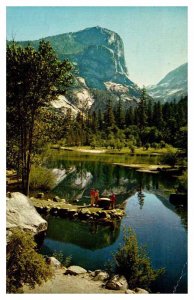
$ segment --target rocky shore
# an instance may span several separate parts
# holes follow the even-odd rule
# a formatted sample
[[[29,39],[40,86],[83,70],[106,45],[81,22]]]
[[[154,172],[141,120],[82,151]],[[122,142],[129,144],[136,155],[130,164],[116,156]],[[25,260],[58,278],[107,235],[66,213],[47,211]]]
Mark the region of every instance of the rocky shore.
[[[68,217],[68,218],[100,222],[111,222],[114,220],[120,220],[124,214],[124,211],[120,209],[106,210],[96,207],[83,207],[66,203],[57,198],[52,200],[31,197],[31,199],[18,192],[16,192],[7,194],[7,242],[9,242],[9,237],[12,233],[12,229],[17,227],[25,231],[30,231],[36,236],[46,231],[47,227],[47,223],[38,213],[57,216],[64,218]],[[119,274],[109,275],[106,271],[100,270],[90,271],[78,266],[71,266],[67,268],[62,265],[55,257],[47,257],[46,261],[53,269],[53,277],[39,286],[38,284],[32,289],[25,285],[23,288],[24,293],[43,294],[41,293],[56,294],[64,293],[71,294],[109,294],[119,293],[128,294],[147,294],[147,291],[138,287],[133,290],[129,289],[128,283],[125,277]]]
[[[76,219],[81,220],[86,220],[100,222],[110,222],[113,220],[121,220],[125,213],[123,209],[115,208],[117,209],[105,210],[103,209],[98,207],[94,207],[77,205],[66,203],[65,199],[59,199],[58,197],[54,197],[51,201],[51,199],[41,199],[33,197],[30,198],[30,199],[35,208],[36,208],[37,212],[44,216],[50,215],[59,217],[64,218]]]
[[[148,291],[137,287],[133,290],[129,289],[127,281],[124,276],[116,275],[110,276],[106,271],[100,270],[90,271],[78,266],[73,265],[67,268],[61,265],[61,264],[55,257],[51,257],[46,260],[53,268],[53,277],[49,280],[41,285],[36,285],[35,288],[31,289],[27,286],[24,286],[24,293],[27,294],[66,294],[64,293],[71,294],[148,294]]]

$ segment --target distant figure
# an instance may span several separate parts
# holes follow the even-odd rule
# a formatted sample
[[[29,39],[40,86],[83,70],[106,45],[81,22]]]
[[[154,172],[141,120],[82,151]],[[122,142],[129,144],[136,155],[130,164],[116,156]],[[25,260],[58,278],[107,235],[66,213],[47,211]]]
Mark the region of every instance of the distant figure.
[[[116,196],[112,191],[112,193],[110,197],[110,201],[111,201],[110,205],[110,209],[114,209],[115,208]]]
[[[98,202],[99,198],[99,190],[96,190],[95,193],[95,206]]]
[[[94,206],[95,200],[95,196],[96,192],[94,188],[91,188],[90,192],[90,196],[91,206]]]

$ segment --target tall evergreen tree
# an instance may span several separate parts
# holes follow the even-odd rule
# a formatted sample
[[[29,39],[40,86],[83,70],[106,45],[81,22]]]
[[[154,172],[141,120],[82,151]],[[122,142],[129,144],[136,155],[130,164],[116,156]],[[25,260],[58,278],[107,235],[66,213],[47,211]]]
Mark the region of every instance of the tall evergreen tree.
[[[104,121],[106,128],[110,128],[114,126],[115,124],[115,119],[113,111],[112,102],[109,98],[104,115]]]
[[[124,128],[125,120],[125,116],[123,107],[122,102],[122,101],[119,97],[118,105],[116,105],[115,114],[115,121],[118,127],[118,128],[122,129]]]
[[[126,111],[125,118],[125,122],[126,126],[128,126],[133,125],[135,121],[134,118],[135,120],[134,115],[134,108],[132,106]]]
[[[98,118],[98,122],[99,130],[102,130],[103,128],[104,117],[101,110],[99,108],[97,118]]]
[[[146,96],[146,91],[145,87],[143,87],[141,95],[140,100],[138,107],[139,120],[138,121],[140,129],[141,130],[143,130],[145,127],[147,123],[147,119],[146,104],[147,94]]]
[[[34,148],[33,139],[36,119],[40,109],[48,104],[51,100],[55,100],[58,94],[65,93],[67,86],[71,85],[73,81],[72,70],[73,68],[71,63],[66,60],[62,62],[58,60],[54,51],[48,42],[41,41],[38,50],[36,50],[30,46],[23,48],[13,43],[7,46],[7,138],[9,141],[13,141],[13,145],[9,147],[8,152],[14,145],[16,142],[18,157],[18,162],[21,167],[22,182],[23,192],[28,195],[29,193],[29,177],[31,166],[31,161]]]
[[[162,106],[160,102],[159,101],[155,103],[154,106],[153,111],[154,121],[154,125],[160,130],[162,129],[164,124],[163,121],[163,115]]]
[[[153,104],[151,99],[150,98],[147,102],[147,122],[149,126],[152,126],[153,124]]]

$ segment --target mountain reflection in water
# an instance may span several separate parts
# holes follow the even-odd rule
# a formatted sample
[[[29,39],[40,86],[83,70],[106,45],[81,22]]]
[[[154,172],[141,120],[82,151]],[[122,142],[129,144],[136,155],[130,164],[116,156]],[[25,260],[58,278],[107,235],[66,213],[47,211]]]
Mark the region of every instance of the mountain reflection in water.
[[[105,224],[101,225],[95,222],[90,223],[86,222],[72,221],[72,220],[56,218],[54,217],[49,217],[48,224],[49,224],[47,234],[49,238],[58,241],[67,243],[71,243],[78,246],[88,249],[94,250],[103,248],[108,246],[114,243],[118,237],[120,232],[120,222],[115,222],[108,225]],[[78,231],[79,228],[79,233]]]
[[[46,238],[41,252],[51,255],[56,251],[61,252],[66,256],[72,255],[72,264],[77,264],[89,270],[104,269],[107,262],[123,241],[123,227],[132,227],[135,231],[140,245],[146,245],[150,259],[154,268],[158,268],[165,267],[166,273],[153,284],[152,290],[156,292],[167,293],[187,293],[187,210],[183,207],[176,207],[169,202],[169,196],[177,187],[178,183],[177,178],[165,173],[152,174],[148,173],[141,173],[127,167],[117,165],[113,165],[113,158],[106,157],[104,161],[103,156],[96,157],[87,155],[68,154],[66,158],[64,154],[58,158],[53,156],[47,163],[47,167],[65,170],[65,177],[58,184],[53,191],[54,194],[66,199],[71,203],[78,198],[80,204],[89,204],[90,200],[89,194],[91,186],[98,189],[101,195],[109,195],[112,190],[116,194],[116,202],[117,208],[121,205],[125,208],[126,216],[124,216],[120,223],[116,223],[111,226],[99,225],[93,223],[76,221],[51,217],[48,220],[48,230]],[[130,163],[129,157],[122,157],[122,162]],[[133,161],[132,163],[140,163],[140,161]]]
[[[59,182],[52,192],[62,198],[64,198],[71,203],[76,200],[80,200],[80,204],[89,204],[90,201],[89,196],[90,188],[93,187],[99,190],[101,196],[109,196],[112,191],[117,195],[117,204],[121,204],[130,196],[137,191],[144,189],[151,191],[159,191],[169,196],[171,190],[175,188],[177,184],[177,179],[167,174],[150,174],[137,172],[136,170],[121,166],[106,163],[98,161],[79,161],[57,160],[55,161],[50,161],[48,167],[53,168],[66,169],[66,174],[62,181]]]

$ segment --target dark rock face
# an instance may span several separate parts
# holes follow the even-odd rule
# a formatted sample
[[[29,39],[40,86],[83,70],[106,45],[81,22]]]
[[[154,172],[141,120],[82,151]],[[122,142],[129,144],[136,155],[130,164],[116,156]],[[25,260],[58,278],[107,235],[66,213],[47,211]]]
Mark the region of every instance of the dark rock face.
[[[78,54],[71,55],[69,58],[76,62],[78,64],[81,76],[85,78],[88,86],[94,88],[105,89],[104,82],[116,80],[119,79],[119,83],[124,83],[126,80],[128,84],[133,84],[127,77],[127,69],[125,64],[123,43],[119,35],[109,30],[98,27],[95,27],[74,33],[74,39],[80,42],[85,45],[84,50]],[[121,73],[123,78],[118,78]]]

